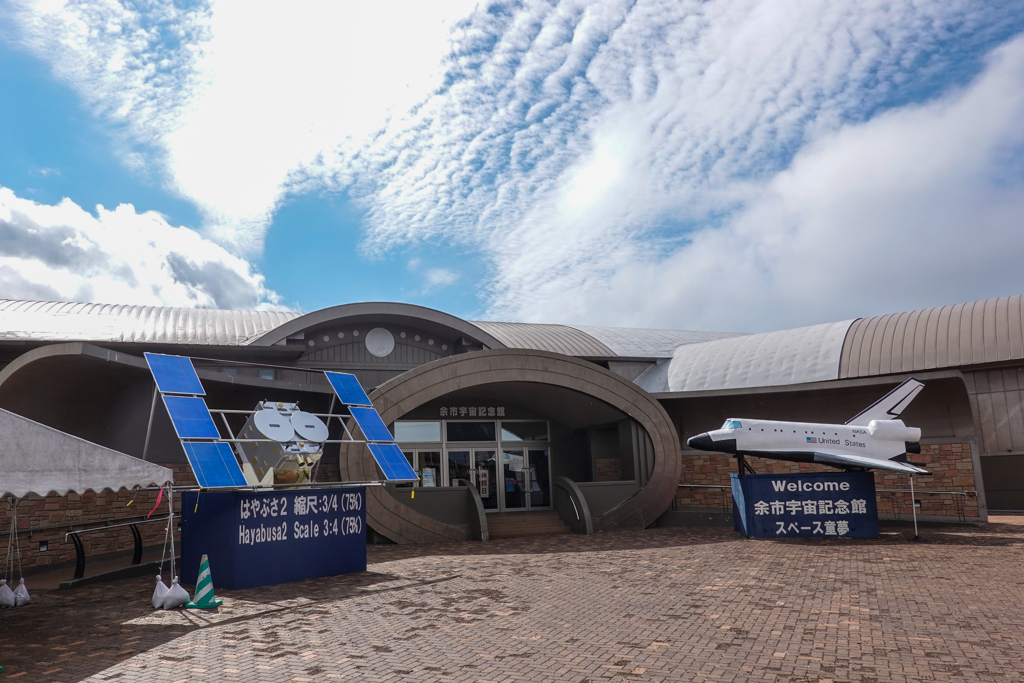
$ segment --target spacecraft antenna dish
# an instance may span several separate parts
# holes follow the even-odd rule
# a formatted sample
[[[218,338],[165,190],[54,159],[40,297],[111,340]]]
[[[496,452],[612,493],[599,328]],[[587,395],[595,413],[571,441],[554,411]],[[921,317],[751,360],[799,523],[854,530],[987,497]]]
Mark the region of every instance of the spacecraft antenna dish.
[[[291,416],[291,425],[298,437],[311,442],[322,443],[328,439],[328,428],[319,418],[312,414],[302,411],[295,411]]]
[[[294,429],[288,417],[273,409],[264,409],[256,412],[253,417],[253,421],[256,427],[263,436],[273,441],[286,442],[293,440],[294,436]]]

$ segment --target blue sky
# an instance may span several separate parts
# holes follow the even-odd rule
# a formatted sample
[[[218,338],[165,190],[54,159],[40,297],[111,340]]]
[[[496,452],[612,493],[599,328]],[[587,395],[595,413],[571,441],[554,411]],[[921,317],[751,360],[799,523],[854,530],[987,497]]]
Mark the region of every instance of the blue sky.
[[[651,2],[408,3],[400,7],[307,0],[258,12],[238,0],[161,3],[0,0],[0,296],[163,305],[313,309],[354,301],[393,300],[422,304],[470,318],[745,331],[766,330],[1024,292],[1017,265],[1024,256],[1024,132],[1024,16],[1005,3],[734,0]]]

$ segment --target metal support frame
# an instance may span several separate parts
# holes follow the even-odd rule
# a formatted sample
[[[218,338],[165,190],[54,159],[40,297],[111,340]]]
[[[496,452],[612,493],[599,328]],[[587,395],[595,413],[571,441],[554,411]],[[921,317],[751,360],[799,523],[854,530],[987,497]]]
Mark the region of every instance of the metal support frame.
[[[737,453],[735,457],[737,461],[739,473],[740,475],[747,474],[758,474],[746,460],[744,453]]]
[[[77,532],[73,532],[67,535],[70,536],[75,548],[76,556],[75,569],[73,577],[75,579],[79,579],[84,577],[85,565],[85,553],[83,545],[79,537]]]
[[[150,441],[151,433],[157,400],[159,393],[158,386],[154,383],[154,390],[146,433],[144,447],[141,460],[146,461],[147,459],[148,448]]]
[[[143,543],[141,535],[138,529],[137,525],[133,524],[129,526],[133,537],[134,545],[132,565],[137,565],[141,563],[143,551]]]

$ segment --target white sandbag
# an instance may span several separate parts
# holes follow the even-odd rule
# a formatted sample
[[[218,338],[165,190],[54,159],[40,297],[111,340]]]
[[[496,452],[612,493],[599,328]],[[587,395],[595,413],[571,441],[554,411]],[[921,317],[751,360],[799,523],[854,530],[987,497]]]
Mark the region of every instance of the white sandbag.
[[[14,594],[16,601],[16,606],[22,606],[29,603],[31,599],[26,587],[24,578],[21,578],[18,587],[14,590]]]
[[[157,575],[156,579],[156,584],[152,598],[152,604],[155,609],[159,609],[163,607],[164,599],[169,589],[167,585],[163,583],[161,575]]]
[[[174,577],[168,590],[164,598],[163,605],[163,609],[171,609],[179,607],[189,602],[190,598],[189,594],[178,583],[178,577]]]
[[[17,604],[16,598],[14,593],[7,584],[6,579],[0,579],[0,607],[7,607],[12,608],[16,606]]]

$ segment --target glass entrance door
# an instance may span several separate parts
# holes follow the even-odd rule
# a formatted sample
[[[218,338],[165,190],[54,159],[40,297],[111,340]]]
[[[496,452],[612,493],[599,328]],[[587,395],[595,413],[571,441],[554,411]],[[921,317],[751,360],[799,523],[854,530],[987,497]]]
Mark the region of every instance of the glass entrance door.
[[[484,450],[476,449],[474,453],[474,469],[477,488],[485,510],[499,510],[499,503],[497,472],[496,450]]]
[[[547,449],[533,448],[504,448],[502,452],[502,492],[503,496],[501,510],[506,511],[519,511],[548,508],[551,506],[549,457]]]
[[[534,509],[541,508],[550,508],[552,504],[551,497],[550,466],[548,449],[528,449],[528,493],[529,507]]]
[[[529,505],[527,494],[529,490],[528,475],[525,453],[523,449],[503,449],[502,453],[503,491],[504,497],[502,509],[510,511],[527,509]]]

